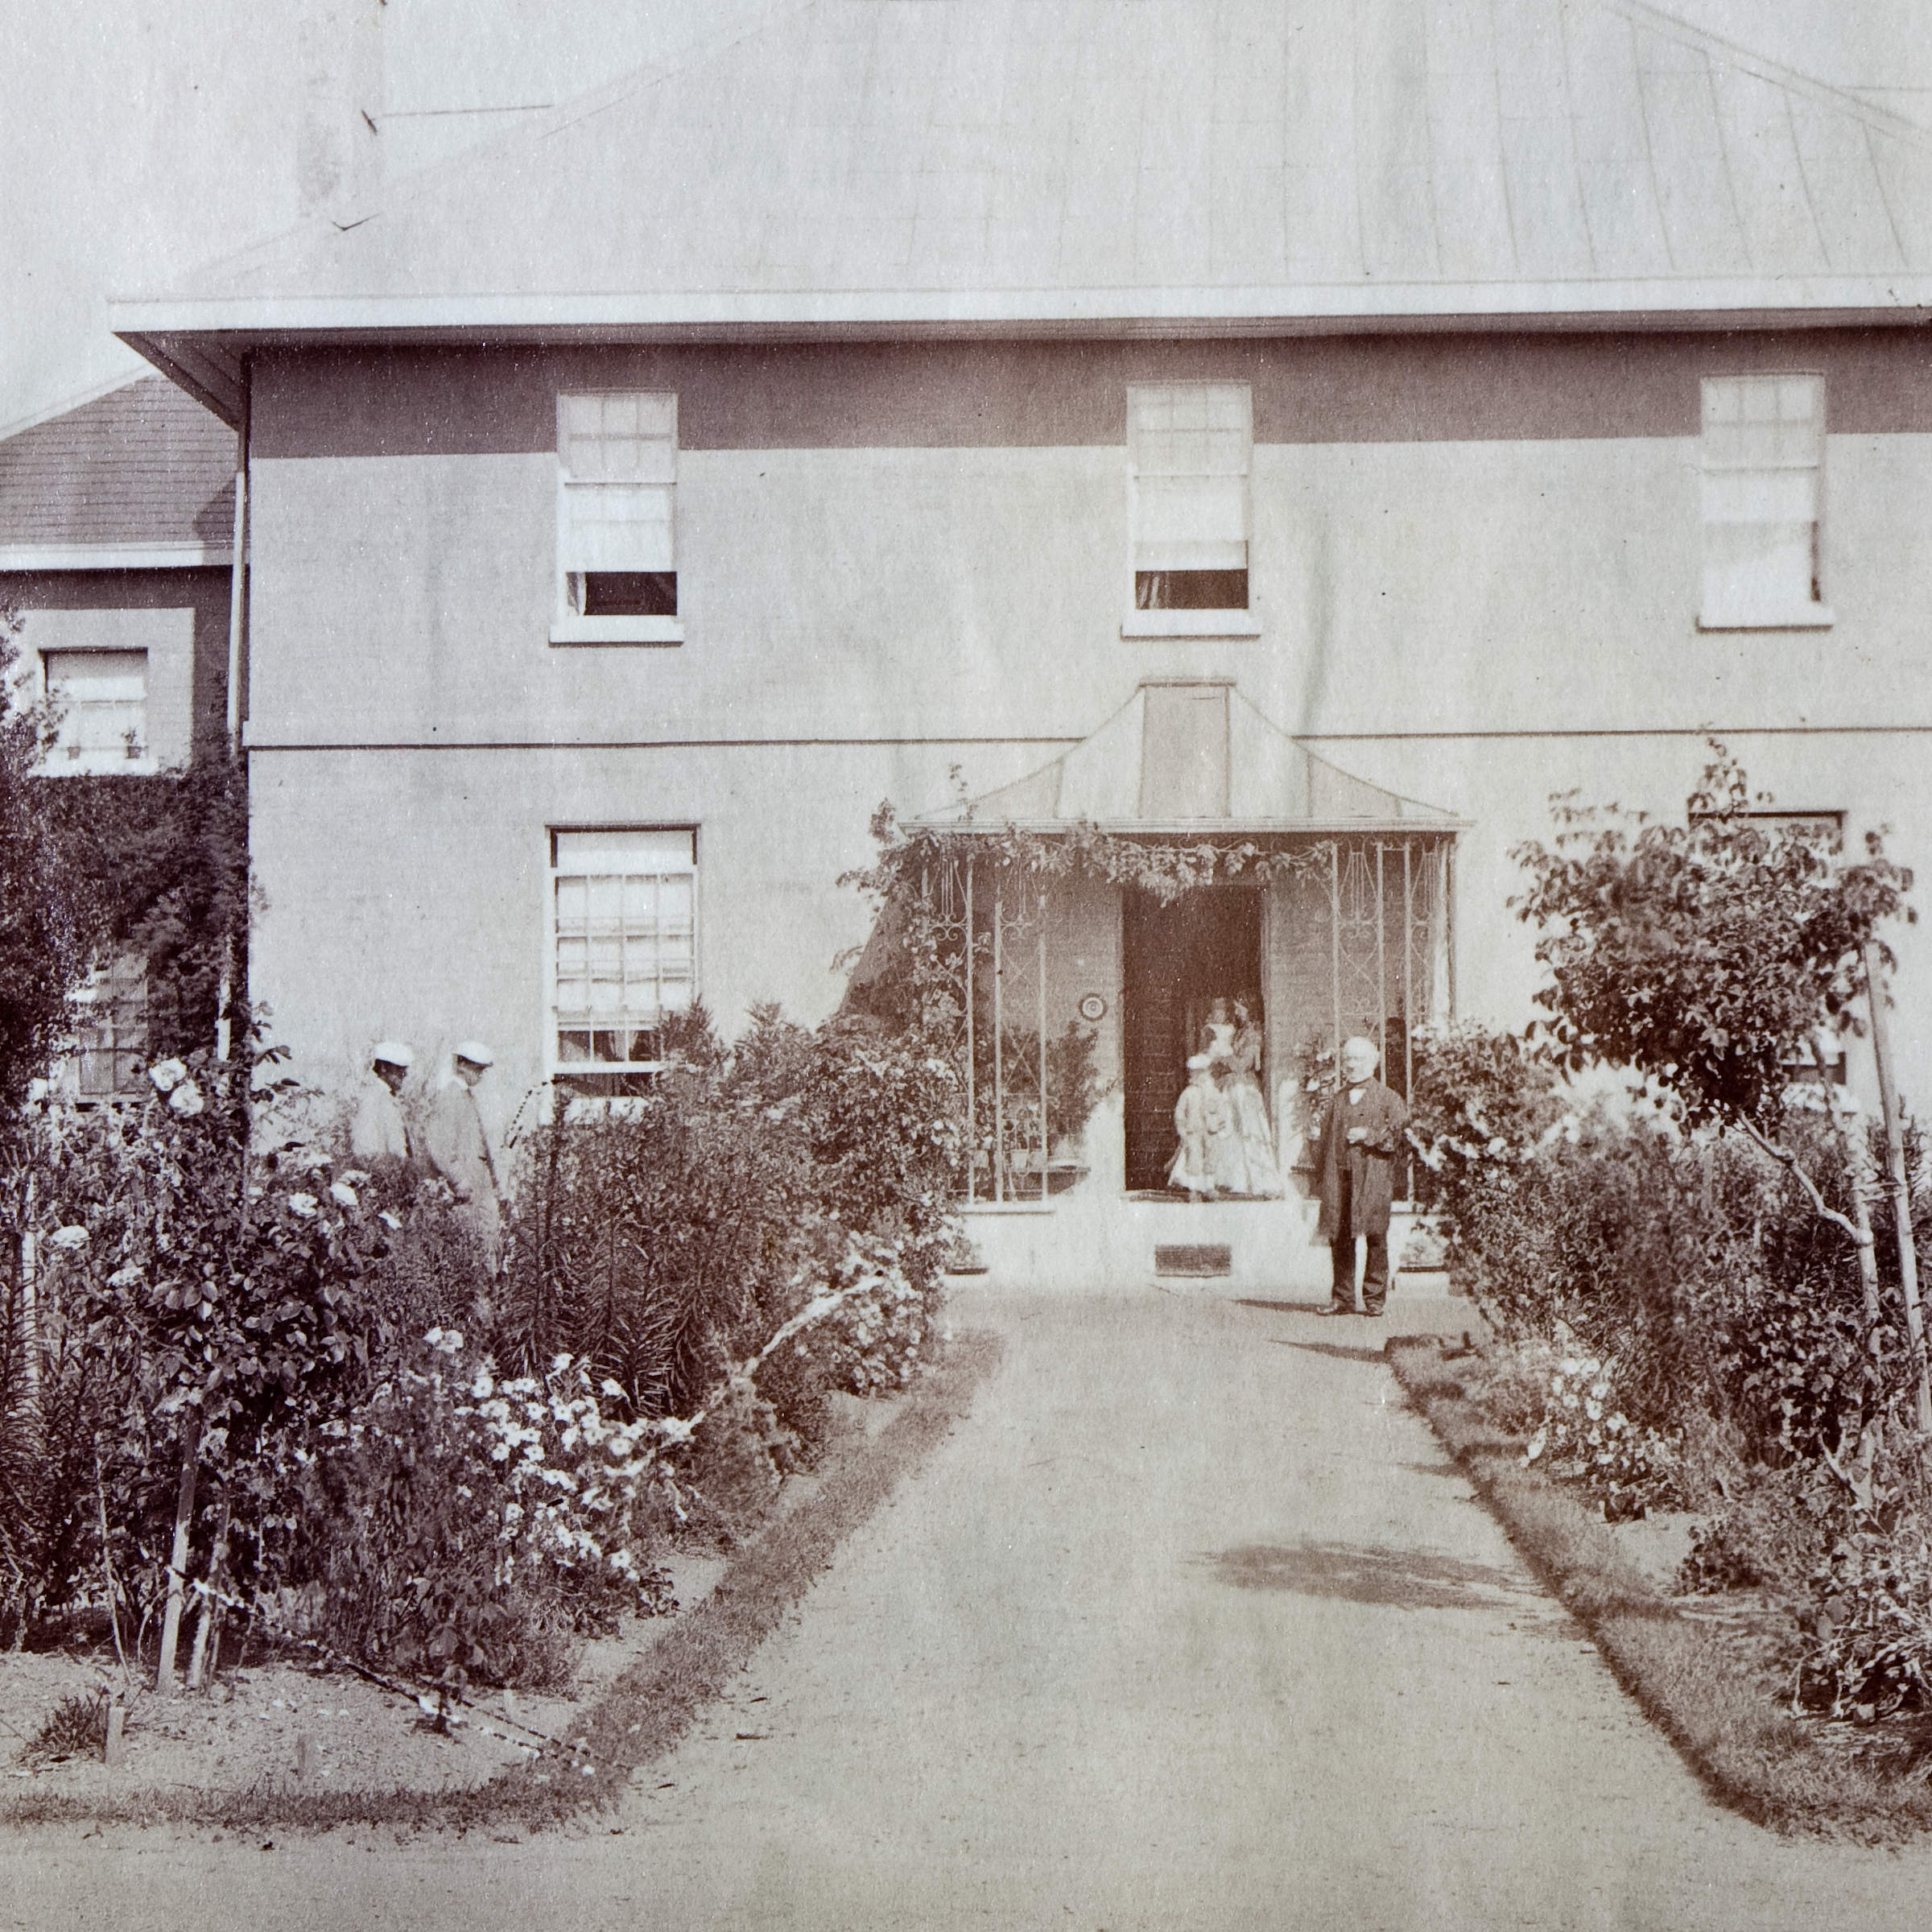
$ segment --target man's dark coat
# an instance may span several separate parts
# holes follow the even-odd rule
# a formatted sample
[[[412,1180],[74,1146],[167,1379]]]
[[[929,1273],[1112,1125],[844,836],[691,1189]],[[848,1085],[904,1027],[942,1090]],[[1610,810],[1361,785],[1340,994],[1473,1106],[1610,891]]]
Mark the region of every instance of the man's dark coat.
[[[1322,1201],[1318,1235],[1331,1240],[1335,1236],[1344,1163],[1350,1177],[1350,1235],[1386,1235],[1389,1228],[1397,1156],[1403,1144],[1402,1131],[1408,1117],[1405,1102],[1378,1080],[1365,1081],[1360,1101],[1351,1107],[1345,1088],[1331,1100],[1323,1121],[1318,1160]],[[1350,1146],[1346,1137],[1351,1126],[1368,1129],[1365,1140]]]

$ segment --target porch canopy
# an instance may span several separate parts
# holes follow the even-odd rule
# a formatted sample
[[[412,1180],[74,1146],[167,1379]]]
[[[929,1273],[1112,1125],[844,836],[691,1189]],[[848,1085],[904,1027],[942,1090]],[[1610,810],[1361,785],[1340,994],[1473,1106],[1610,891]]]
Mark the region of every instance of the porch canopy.
[[[1199,835],[1211,827],[1251,835],[1412,832],[1427,828],[1447,834],[1465,828],[1453,815],[1357,778],[1313,753],[1272,723],[1238,691],[1232,678],[1145,679],[1125,704],[1088,737],[1027,777],[913,823],[920,827],[956,831],[1017,829],[1047,833],[1084,826],[1129,836]]]
[[[1129,1184],[1156,1186],[1183,1063],[1214,995],[1260,997],[1266,1043],[1267,1086],[1283,1146],[1301,1129],[1302,1096],[1352,1032],[1377,1040],[1392,1085],[1410,1089],[1414,1028],[1453,1013],[1452,874],[1455,836],[1466,821],[1351,774],[1279,729],[1226,678],[1150,678],[1092,735],[1023,778],[910,823],[927,913],[949,932],[962,1004],[964,1067],[969,1092],[991,1088],[989,1191],[1005,1193],[1017,1073],[1025,1080],[1022,1135],[1044,1170],[1063,1108],[1051,1094],[1046,1045],[1074,1018],[1114,1009],[1102,1061],[1123,1091]],[[1095,977],[1095,934],[1112,920],[1113,970],[1104,991]]]

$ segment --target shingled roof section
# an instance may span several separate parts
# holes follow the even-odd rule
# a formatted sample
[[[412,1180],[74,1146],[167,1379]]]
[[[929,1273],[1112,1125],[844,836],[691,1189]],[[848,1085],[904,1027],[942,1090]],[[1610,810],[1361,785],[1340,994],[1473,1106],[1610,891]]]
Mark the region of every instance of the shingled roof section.
[[[1595,291],[1648,291],[1649,308],[1757,306],[1780,283],[1794,307],[1825,306],[1829,284],[1932,275],[1932,139],[1910,122],[1740,50],[1638,0],[809,0],[671,67],[644,72],[392,192],[388,204],[347,229],[315,225],[209,271],[183,295],[245,328],[283,303],[291,326],[352,326],[352,315],[398,328],[514,321],[535,297],[554,320],[864,320],[858,295],[922,298],[875,308],[1001,320],[1164,314],[1159,296],[1253,291],[1256,315],[1591,311]]]
[[[0,563],[8,551],[165,550],[199,546],[224,562],[233,543],[235,437],[220,419],[161,377],[147,377],[0,441]]]

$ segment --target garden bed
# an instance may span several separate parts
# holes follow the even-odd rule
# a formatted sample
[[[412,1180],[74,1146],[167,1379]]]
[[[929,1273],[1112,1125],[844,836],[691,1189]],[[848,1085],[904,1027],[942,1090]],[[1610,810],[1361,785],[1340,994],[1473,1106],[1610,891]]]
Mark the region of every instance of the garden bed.
[[[1385,1352],[1410,1402],[1427,1418],[1534,1572],[1589,1631],[1624,1686],[1666,1736],[1714,1797],[1744,1816],[1782,1831],[1818,1831],[1872,1843],[1897,1842],[1932,1828],[1932,1740],[1905,1724],[1860,1727],[1790,1714],[1790,1674],[1784,1664],[1790,1612],[1763,1592],[1736,1591],[1691,1597],[1674,1595],[1671,1583],[1682,1523],[1608,1525],[1578,1492],[1525,1465],[1524,1443],[1496,1427],[1468,1393],[1457,1349],[1431,1337],[1392,1337]]]
[[[110,1818],[197,1823],[231,1828],[361,1823],[477,1826],[506,1818],[540,1826],[616,1798],[632,1772],[667,1750],[829,1561],[836,1548],[960,1417],[998,1352],[992,1337],[961,1336],[900,1396],[840,1402],[840,1422],[814,1471],[788,1482],[766,1522],[728,1558],[689,1553],[670,1563],[676,1613],[630,1623],[619,1637],[586,1645],[569,1697],[481,1691],[454,1726],[439,1727],[431,1709],[344,1670],[308,1663],[295,1654],[223,1673],[211,1694],[138,1699],[129,1709],[122,1762],[110,1767],[92,1749],[54,1763],[26,1748],[63,1699],[92,1696],[118,1676],[111,1646],[0,1656],[0,1717],[11,1758],[0,1816],[15,1823]]]

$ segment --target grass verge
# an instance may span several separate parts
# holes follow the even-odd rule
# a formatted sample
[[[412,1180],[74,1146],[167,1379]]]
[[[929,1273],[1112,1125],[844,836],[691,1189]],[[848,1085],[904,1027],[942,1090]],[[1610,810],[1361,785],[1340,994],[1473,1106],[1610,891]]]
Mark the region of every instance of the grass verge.
[[[1620,1682],[1718,1801],[1749,1819],[1783,1832],[1813,1831],[1871,1843],[1895,1843],[1932,1828],[1932,1788],[1889,1778],[1824,1745],[1808,1725],[1766,1698],[1761,1684],[1707,1627],[1685,1616],[1619,1548],[1613,1534],[1572,1492],[1523,1466],[1521,1445],[1496,1428],[1465,1393],[1436,1337],[1391,1337],[1385,1353],[1405,1392],[1462,1468],[1530,1567],[1590,1633]]]
[[[0,1810],[0,1821],[19,1825],[109,1822],[193,1823],[242,1831],[274,1827],[317,1831],[345,1825],[466,1828],[514,1823],[533,1830],[557,1826],[616,1802],[634,1772],[669,1751],[828,1566],[840,1542],[865,1520],[968,1410],[975,1390],[999,1358],[998,1338],[977,1332],[958,1335],[910,1393],[902,1408],[875,1438],[854,1433],[834,1447],[815,1473],[812,1488],[778,1513],[735,1555],[709,1596],[679,1618],[648,1653],[622,1674],[571,1728],[587,1748],[576,1757],[554,1752],[473,1788],[434,1792],[406,1789],[317,1792],[264,1790],[228,1793],[185,1790],[133,1794],[107,1802],[28,1794]]]

